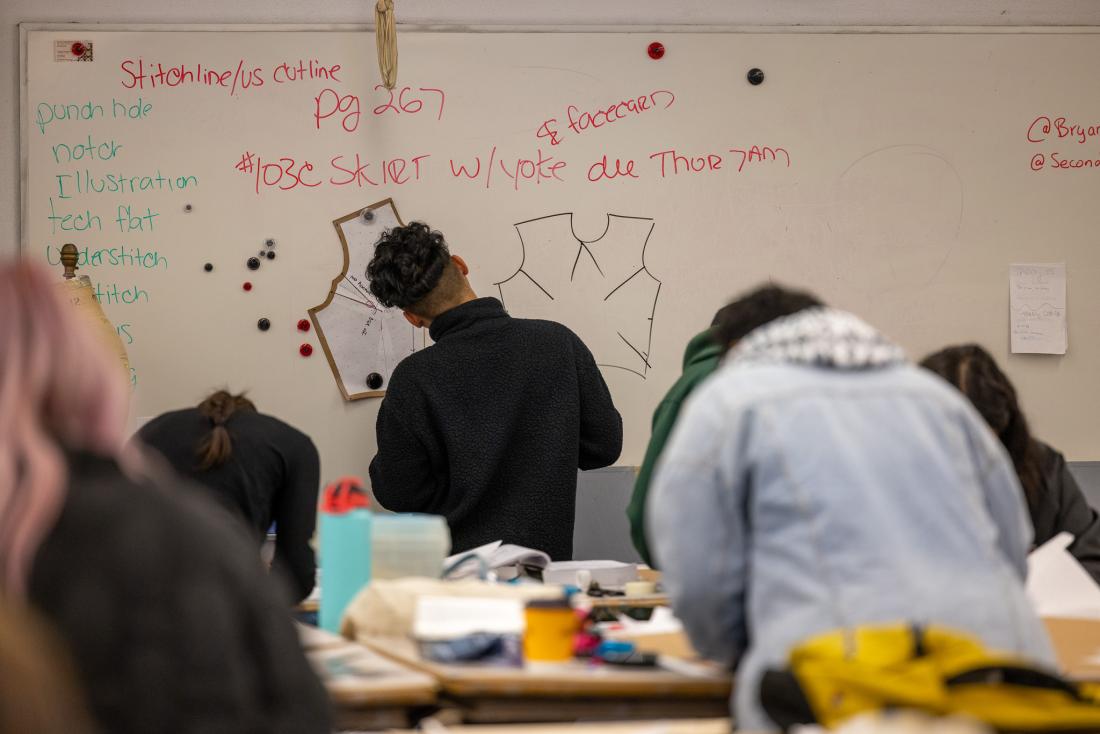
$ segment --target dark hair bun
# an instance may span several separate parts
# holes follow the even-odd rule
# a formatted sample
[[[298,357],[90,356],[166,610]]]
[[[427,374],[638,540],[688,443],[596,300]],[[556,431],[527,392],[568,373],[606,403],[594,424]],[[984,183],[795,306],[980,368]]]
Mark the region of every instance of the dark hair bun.
[[[385,306],[407,309],[427,296],[438,284],[450,260],[450,253],[441,233],[430,229],[425,223],[412,222],[405,226],[395,227],[384,232],[376,244],[374,255],[366,270],[371,292]]]

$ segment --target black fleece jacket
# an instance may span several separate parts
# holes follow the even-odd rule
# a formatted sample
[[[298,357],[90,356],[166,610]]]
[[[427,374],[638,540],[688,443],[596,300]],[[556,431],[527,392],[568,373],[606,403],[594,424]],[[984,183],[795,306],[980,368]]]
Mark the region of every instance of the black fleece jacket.
[[[438,315],[429,328],[435,344],[402,360],[394,372],[377,419],[378,452],[369,467],[373,491],[379,502],[390,510],[444,515],[450,525],[453,553],[498,540],[543,550],[556,560],[571,559],[578,468],[584,470],[608,466],[620,456],[623,424],[590,351],[574,333],[559,323],[511,318],[497,299],[483,297]]]

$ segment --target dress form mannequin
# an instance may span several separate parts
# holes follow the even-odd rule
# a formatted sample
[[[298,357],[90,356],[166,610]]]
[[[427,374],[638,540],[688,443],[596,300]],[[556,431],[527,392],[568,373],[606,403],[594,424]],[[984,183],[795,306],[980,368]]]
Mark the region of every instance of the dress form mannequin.
[[[79,255],[77,247],[73,244],[67,243],[61,247],[61,261],[64,268],[63,282],[59,286],[63,291],[67,300],[78,310],[87,321],[89,327],[112,353],[116,355],[128,380],[130,376],[130,367],[127,354],[116,329],[107,317],[97,299],[91,282],[88,276],[77,276],[75,272],[78,268],[77,264]]]

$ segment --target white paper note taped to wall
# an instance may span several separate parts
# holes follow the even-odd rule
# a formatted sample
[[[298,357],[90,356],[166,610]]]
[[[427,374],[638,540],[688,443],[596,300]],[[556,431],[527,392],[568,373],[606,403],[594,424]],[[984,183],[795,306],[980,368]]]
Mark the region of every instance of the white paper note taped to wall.
[[[1066,303],[1066,276],[1065,263],[1050,263],[1046,264],[1010,264],[1010,319],[1011,353],[1065,354],[1067,350]]]

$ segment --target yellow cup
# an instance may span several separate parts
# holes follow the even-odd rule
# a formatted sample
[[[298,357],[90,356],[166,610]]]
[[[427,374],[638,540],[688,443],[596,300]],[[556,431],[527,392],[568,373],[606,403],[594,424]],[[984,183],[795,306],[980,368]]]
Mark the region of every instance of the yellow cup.
[[[579,620],[571,606],[564,600],[535,600],[528,603],[525,610],[526,626],[523,643],[525,661],[530,662],[564,662],[572,659],[574,638],[579,629]]]

